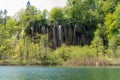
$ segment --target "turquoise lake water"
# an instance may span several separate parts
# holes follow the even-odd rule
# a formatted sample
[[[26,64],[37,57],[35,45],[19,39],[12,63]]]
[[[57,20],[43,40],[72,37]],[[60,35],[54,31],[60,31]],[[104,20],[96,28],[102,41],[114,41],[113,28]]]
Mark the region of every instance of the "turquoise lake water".
[[[65,67],[67,68],[63,67],[44,67],[28,66],[0,66],[0,80],[120,80],[120,68],[87,68],[89,67],[85,68],[71,68]]]

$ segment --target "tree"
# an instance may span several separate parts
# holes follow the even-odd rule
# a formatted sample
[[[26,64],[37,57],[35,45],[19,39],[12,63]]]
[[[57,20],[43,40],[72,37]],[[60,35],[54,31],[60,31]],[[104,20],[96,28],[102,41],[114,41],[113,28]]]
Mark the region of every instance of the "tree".
[[[62,8],[56,7],[52,9],[49,14],[49,18],[51,21],[58,22],[60,24],[62,22],[63,18],[63,13]]]
[[[102,35],[103,33],[102,34],[103,28],[101,27],[105,27],[100,24],[98,24],[98,28],[96,29],[94,38],[92,42],[91,41],[91,46],[96,49],[96,54],[97,58],[102,55],[106,56],[105,55],[105,47],[104,47]]]
[[[120,19],[120,5],[118,2],[118,5],[117,5],[113,14],[109,14],[106,18],[106,24],[108,32],[107,30],[108,33],[109,45],[110,50],[112,50],[112,54],[113,52],[115,58],[118,57],[119,54],[117,54],[119,53],[115,51],[119,50],[120,46],[120,34],[119,36],[120,32],[120,21],[119,23]]]
[[[44,9],[42,13],[43,19],[47,19],[48,15],[48,10]]]
[[[77,31],[78,32],[82,34],[84,36],[86,36],[86,41],[87,39],[86,43],[83,44],[89,44],[93,38],[94,34],[94,32],[96,29],[96,27],[98,23],[98,17],[97,17],[98,15],[96,9],[95,11],[96,3],[94,0],[68,0],[68,2],[65,8],[66,8],[65,14],[65,16],[66,14],[68,19],[69,17],[70,21],[69,23],[73,25],[71,26],[75,26],[75,24],[78,24]]]
[[[17,18],[17,21],[18,19],[17,24],[17,25],[23,27],[21,28],[25,28],[26,35],[30,35],[29,36],[31,35],[31,37],[33,33],[32,33],[31,29],[32,29],[34,30],[32,31],[37,33],[37,29],[39,29],[36,27],[40,27],[43,23],[43,17],[41,11],[37,10],[38,9],[34,6],[30,6],[30,7],[24,10],[20,10],[17,14],[19,15],[17,16],[16,14]]]

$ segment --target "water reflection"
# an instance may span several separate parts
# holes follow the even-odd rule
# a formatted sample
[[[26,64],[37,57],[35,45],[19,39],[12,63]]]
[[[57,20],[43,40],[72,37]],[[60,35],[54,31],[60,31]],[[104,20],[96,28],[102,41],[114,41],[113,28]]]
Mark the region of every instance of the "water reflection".
[[[8,66],[1,66],[0,69],[0,80],[120,80],[120,75],[119,77],[120,71],[120,69],[118,68],[60,68],[56,67],[58,68],[54,67],[24,67]]]

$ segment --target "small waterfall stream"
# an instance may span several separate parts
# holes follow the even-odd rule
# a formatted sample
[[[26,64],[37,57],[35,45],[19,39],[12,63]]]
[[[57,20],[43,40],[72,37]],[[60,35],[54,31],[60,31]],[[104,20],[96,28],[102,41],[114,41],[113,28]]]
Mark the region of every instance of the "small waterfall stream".
[[[39,28],[38,30],[39,34],[40,34],[44,35],[45,33],[48,34],[48,39],[50,47],[53,47],[55,50],[58,46],[59,48],[63,43],[67,45],[75,45],[73,46],[78,45],[82,45],[90,43],[88,42],[89,36],[84,26],[80,27],[79,26],[78,24],[70,25],[63,25],[65,24],[60,25],[56,24],[57,25],[51,24],[53,25],[49,25],[45,26],[43,25],[37,28]],[[31,28],[30,31],[31,33],[30,38],[32,34],[32,38],[34,37],[36,32],[35,31],[36,28],[33,29],[33,27],[29,27]],[[20,34],[19,33],[20,40],[23,36],[23,35],[25,28],[24,28],[19,32]],[[15,35],[19,35],[17,34],[16,34],[12,36],[15,37]],[[78,29],[80,30],[77,30]]]
[[[43,25],[41,31],[43,35],[45,32],[45,25],[44,27]]]
[[[14,35],[12,32],[12,38],[14,39],[18,39],[16,38],[21,39],[22,39],[24,34],[25,28],[25,27],[20,30],[22,31],[17,31]]]
[[[65,26],[64,28],[64,40],[66,43],[67,39],[67,34]]]
[[[32,37],[33,39],[33,27],[31,27]]]
[[[62,40],[62,26],[60,24],[58,27],[59,37],[60,44],[61,46],[63,41]]]
[[[54,47],[56,48],[57,47],[56,43],[56,39],[55,30],[55,25],[52,29],[53,35],[53,39]]]
[[[25,26],[22,30],[20,35],[20,39],[22,39],[24,34],[25,28]]]
[[[32,38],[32,42],[33,40],[34,35],[33,28],[34,27],[31,27],[32,36],[31,34]]]
[[[12,38],[15,39],[17,38],[18,32],[15,33],[17,34],[12,34]]]
[[[76,26],[77,28],[76,23],[74,27],[74,32],[73,41],[73,45],[75,45],[76,41]]]

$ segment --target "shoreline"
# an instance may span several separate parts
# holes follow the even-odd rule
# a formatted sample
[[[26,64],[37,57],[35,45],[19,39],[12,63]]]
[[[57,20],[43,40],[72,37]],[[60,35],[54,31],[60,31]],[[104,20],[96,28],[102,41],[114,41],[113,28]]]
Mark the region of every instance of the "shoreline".
[[[0,63],[0,66],[37,66],[48,67],[52,67],[50,66],[55,67],[97,67],[95,68],[99,67],[97,68],[101,67],[100,68],[104,67],[102,68],[109,67],[120,67],[120,64],[116,64],[108,65],[48,65],[34,64],[8,64]]]
[[[106,68],[120,68],[120,66],[57,66],[49,65],[51,66],[38,65],[1,65],[0,63],[0,67],[35,67],[48,68],[46,67],[53,68],[92,68],[90,69],[95,68],[99,68],[97,69],[101,68],[99,69]]]
[[[120,66],[120,60],[119,62],[120,59],[102,59],[98,58],[100,59],[86,58],[81,59],[77,58],[72,58],[74,59],[71,59],[64,61],[64,63],[59,64],[59,62],[54,64],[55,63],[47,63],[43,64],[39,61],[36,62],[32,61],[28,61],[24,62],[18,61],[14,62],[16,61],[3,60],[5,61],[0,61],[0,66],[44,66],[46,67],[49,66],[47,67],[52,66],[59,66],[74,67],[82,67],[80,66],[88,67],[86,66],[95,67],[105,67],[110,66],[108,67],[117,66],[115,67]]]

